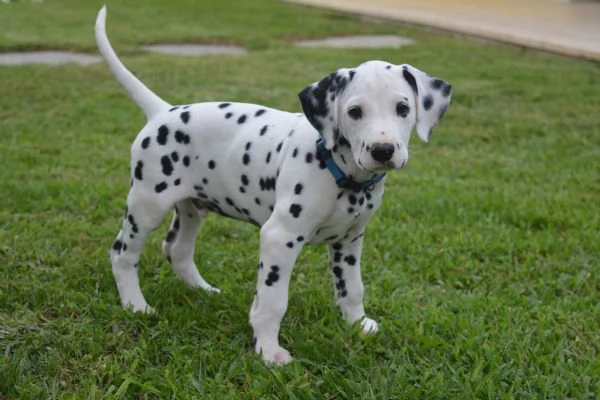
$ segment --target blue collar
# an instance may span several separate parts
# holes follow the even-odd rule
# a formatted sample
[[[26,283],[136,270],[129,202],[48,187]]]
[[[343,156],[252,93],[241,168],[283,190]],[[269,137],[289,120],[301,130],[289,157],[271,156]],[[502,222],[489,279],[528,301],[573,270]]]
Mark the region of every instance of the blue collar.
[[[346,189],[351,189],[357,192],[359,191],[366,190],[370,191],[374,189],[375,184],[385,177],[386,174],[376,175],[372,178],[366,181],[358,182],[353,179],[348,177],[340,168],[333,159],[331,151],[326,149],[324,140],[320,137],[316,142],[317,152],[334,178],[339,188]]]

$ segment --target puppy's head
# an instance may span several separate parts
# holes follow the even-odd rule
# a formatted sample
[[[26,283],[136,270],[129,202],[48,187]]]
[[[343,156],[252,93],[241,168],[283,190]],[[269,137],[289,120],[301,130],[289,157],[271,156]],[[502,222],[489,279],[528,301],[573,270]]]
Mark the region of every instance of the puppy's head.
[[[299,96],[304,113],[310,122],[321,135],[325,142],[326,148],[333,151],[342,146],[349,146],[354,160],[359,167],[367,171],[377,171],[403,167],[408,159],[408,145],[411,132],[414,127],[420,138],[427,142],[435,125],[442,117],[450,101],[452,87],[444,81],[430,76],[409,65],[394,65],[379,61],[370,61],[352,69],[341,69],[304,89]]]

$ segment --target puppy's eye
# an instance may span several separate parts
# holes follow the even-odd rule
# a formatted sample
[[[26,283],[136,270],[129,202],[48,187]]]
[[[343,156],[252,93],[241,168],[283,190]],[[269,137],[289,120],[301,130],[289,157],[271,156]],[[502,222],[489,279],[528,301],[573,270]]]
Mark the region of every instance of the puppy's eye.
[[[352,119],[357,120],[362,118],[363,114],[362,110],[360,106],[354,106],[350,108],[347,113]]]
[[[397,115],[402,117],[406,117],[410,111],[410,110],[409,106],[404,103],[399,102],[399,103],[396,104],[396,111]]]

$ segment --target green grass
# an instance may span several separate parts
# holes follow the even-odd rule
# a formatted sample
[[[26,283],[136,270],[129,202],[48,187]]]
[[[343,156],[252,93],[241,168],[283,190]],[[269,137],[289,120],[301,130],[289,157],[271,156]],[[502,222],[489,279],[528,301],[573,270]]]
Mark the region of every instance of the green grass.
[[[174,275],[159,249],[166,225],[153,234],[142,257],[141,278],[146,299],[160,311],[154,316],[133,315],[120,309],[107,252],[118,230],[129,182],[128,147],[145,120],[104,65],[0,67],[0,399],[66,398],[85,399],[115,398],[248,399],[268,398],[335,399],[594,399],[600,396],[600,99],[600,66],[501,46],[470,43],[391,23],[366,22],[352,16],[260,0],[178,2],[129,0],[109,3],[108,34],[126,64],[159,94],[172,103],[212,100],[248,101],[298,111],[297,92],[337,68],[352,66],[371,58],[411,64],[451,82],[455,89],[452,105],[428,146],[413,140],[408,167],[389,176],[383,205],[368,228],[363,258],[367,311],[381,322],[381,332],[367,339],[341,321],[334,303],[324,247],[306,247],[298,261],[291,286],[290,305],[282,326],[281,340],[297,360],[284,368],[267,368],[251,351],[248,312],[254,288],[259,233],[250,225],[214,216],[208,219],[199,238],[196,258],[206,279],[223,290],[219,297],[189,290]],[[94,52],[93,25],[100,1],[67,0],[0,4],[0,50],[55,48]],[[327,50],[295,48],[288,43],[291,38],[317,37],[348,33],[398,33],[418,39],[418,44],[397,50]],[[252,50],[249,56],[192,58],[147,54],[136,49],[139,44],[174,41],[238,43]]]

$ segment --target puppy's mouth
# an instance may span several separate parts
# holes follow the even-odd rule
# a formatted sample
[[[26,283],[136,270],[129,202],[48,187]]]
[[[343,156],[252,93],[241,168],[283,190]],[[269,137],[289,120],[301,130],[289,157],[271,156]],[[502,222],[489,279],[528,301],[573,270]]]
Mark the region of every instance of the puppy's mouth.
[[[406,160],[402,161],[400,164],[396,164],[394,161],[390,160],[390,161],[385,162],[369,168],[365,168],[366,171],[371,172],[376,172],[387,171],[395,169],[399,169],[403,168],[406,164]],[[362,163],[360,163],[361,165],[362,167]]]

